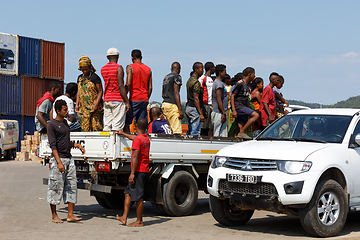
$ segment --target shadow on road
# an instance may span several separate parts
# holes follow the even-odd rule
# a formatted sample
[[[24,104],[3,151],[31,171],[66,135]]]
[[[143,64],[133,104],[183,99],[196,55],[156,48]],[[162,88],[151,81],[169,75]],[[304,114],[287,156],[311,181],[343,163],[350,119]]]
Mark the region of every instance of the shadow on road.
[[[291,216],[281,215],[275,216],[271,215],[267,215],[267,217],[263,218],[251,219],[246,225],[237,227],[232,227],[224,226],[218,223],[215,226],[223,228],[241,231],[245,231],[254,233],[258,232],[277,235],[297,237],[302,237],[306,236],[311,237],[310,235],[306,233],[302,226],[298,217],[296,216]],[[360,232],[360,212],[351,212],[348,216],[347,221],[342,231],[337,236],[344,236],[348,235],[353,232],[358,233]]]
[[[78,216],[83,218],[83,221],[89,220],[95,217],[98,218],[103,218],[112,219],[116,220],[116,214],[120,215],[124,212],[121,210],[107,209],[102,207],[98,204],[93,204],[89,205],[76,205],[74,210],[74,214]],[[159,218],[155,220],[147,221],[147,225],[157,224],[171,220],[172,217],[162,215],[157,212],[152,206],[150,202],[144,202],[144,209],[143,216],[146,217]],[[204,214],[210,212],[208,200],[207,198],[202,198],[198,200],[195,210],[190,214],[195,216]],[[129,214],[129,218],[136,218],[135,203],[131,208]],[[67,214],[68,209],[66,205],[65,207],[56,210],[61,213]]]

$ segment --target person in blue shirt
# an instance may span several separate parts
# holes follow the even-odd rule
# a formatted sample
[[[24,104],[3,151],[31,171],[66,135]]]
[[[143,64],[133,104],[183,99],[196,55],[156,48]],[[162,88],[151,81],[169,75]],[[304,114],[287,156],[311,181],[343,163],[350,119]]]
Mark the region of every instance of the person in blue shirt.
[[[148,133],[167,134],[172,134],[172,133],[169,126],[167,121],[165,120],[161,111],[159,107],[152,107],[150,110],[150,117],[152,121],[149,125],[148,128]]]

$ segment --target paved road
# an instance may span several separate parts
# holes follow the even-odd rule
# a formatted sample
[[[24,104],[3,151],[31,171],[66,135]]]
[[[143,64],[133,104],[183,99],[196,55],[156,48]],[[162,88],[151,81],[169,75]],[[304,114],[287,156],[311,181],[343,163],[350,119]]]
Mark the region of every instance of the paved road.
[[[145,227],[141,228],[130,228],[122,225],[116,220],[115,216],[122,213],[115,210],[107,210],[98,205],[94,197],[90,197],[88,191],[79,190],[78,203],[75,207],[75,214],[83,218],[83,222],[56,224],[52,223],[49,206],[46,201],[46,186],[42,185],[42,177],[48,177],[48,166],[44,167],[35,162],[25,162],[7,161],[1,160],[0,165],[0,240],[15,239],[108,239],[218,239],[311,239],[303,230],[297,217],[290,217],[264,211],[256,211],[252,219],[244,226],[231,228],[222,226],[214,220],[209,209],[208,196],[200,191],[198,205],[192,215],[184,217],[170,217],[158,215],[153,209],[150,203],[145,203],[144,214]],[[350,214],[345,227],[338,237],[331,239],[360,239],[360,212]],[[58,208],[60,218],[66,220],[67,206],[62,203]],[[129,222],[134,221],[136,217],[134,207],[132,207]]]

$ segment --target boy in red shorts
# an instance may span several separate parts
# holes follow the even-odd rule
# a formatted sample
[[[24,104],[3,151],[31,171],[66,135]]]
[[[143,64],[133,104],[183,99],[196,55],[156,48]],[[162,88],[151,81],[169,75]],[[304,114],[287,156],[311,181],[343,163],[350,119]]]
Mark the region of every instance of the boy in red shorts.
[[[137,136],[130,134],[125,134],[122,130],[118,130],[116,133],[124,136],[133,141],[132,146],[131,171],[129,178],[129,183],[124,192],[125,196],[124,209],[124,213],[120,218],[117,214],[116,218],[126,226],[127,219],[132,200],[136,202],[137,220],[134,222],[127,225],[127,226],[132,227],[139,227],[143,226],[143,221],[142,217],[144,205],[143,201],[144,197],[144,191],[145,183],[149,169],[149,159],[150,141],[148,135],[146,134],[146,130],[148,126],[146,119],[139,119],[136,124],[137,130]]]

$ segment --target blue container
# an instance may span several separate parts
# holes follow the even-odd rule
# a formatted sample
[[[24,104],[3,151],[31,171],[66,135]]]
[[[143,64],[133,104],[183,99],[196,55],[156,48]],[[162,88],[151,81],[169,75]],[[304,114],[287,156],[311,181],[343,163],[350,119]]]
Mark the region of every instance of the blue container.
[[[25,135],[25,131],[29,131],[29,135],[34,135],[34,131],[36,131],[35,121],[35,117],[29,116],[31,117],[24,117],[23,120],[23,131],[24,129],[23,135]]]
[[[19,137],[17,145],[17,152],[20,152],[21,150],[21,140],[24,140],[25,131],[24,128],[24,118],[23,118],[20,116],[1,116],[0,119],[9,120],[14,120],[18,121],[19,131]]]
[[[23,75],[35,77],[39,77],[41,74],[41,44],[40,39],[36,39],[27,37],[19,36],[19,46],[18,71],[19,75]]]
[[[0,75],[0,114],[3,115],[21,115],[22,111],[22,81],[20,76],[4,75]]]

